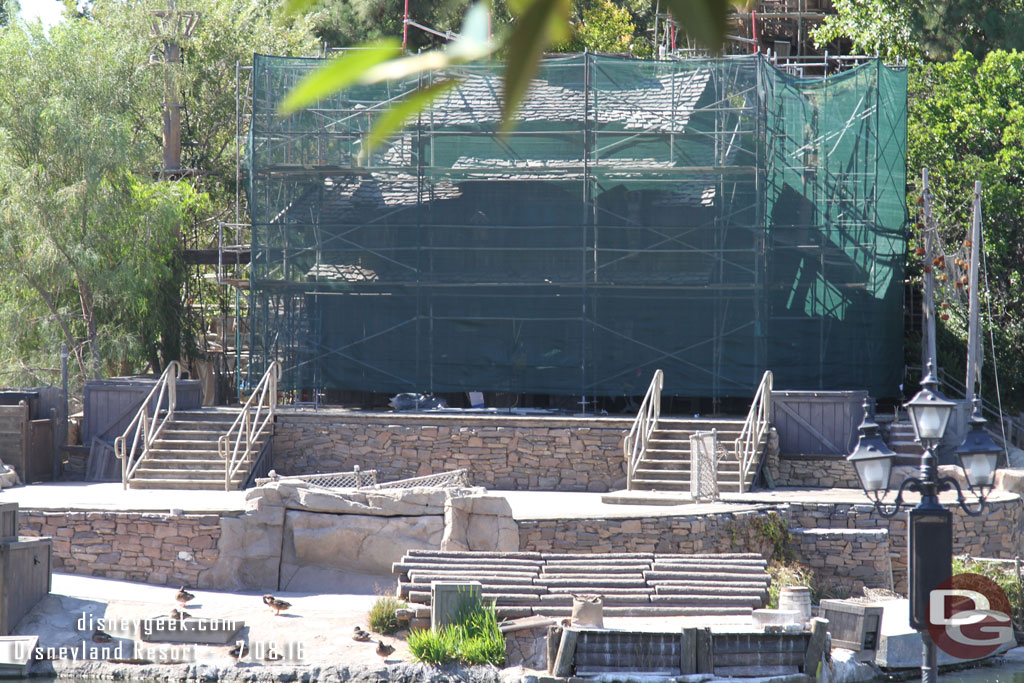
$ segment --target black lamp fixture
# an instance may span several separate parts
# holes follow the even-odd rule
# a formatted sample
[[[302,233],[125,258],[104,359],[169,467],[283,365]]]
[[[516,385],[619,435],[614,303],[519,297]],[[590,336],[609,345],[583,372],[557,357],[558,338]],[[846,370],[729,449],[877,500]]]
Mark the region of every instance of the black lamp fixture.
[[[1001,449],[988,434],[978,398],[974,400],[974,411],[968,423],[969,431],[956,453],[970,491],[977,499],[977,509],[971,509],[959,483],[953,476],[939,476],[935,451],[943,439],[957,403],[943,396],[938,387],[933,364],[929,363],[920,391],[904,405],[910,416],[917,441],[923,448],[917,476],[906,477],[899,485],[895,498],[887,509],[884,499],[889,492],[892,466],[896,456],[881,439],[878,426],[869,416],[867,400],[858,444],[847,459],[855,467],[862,486],[877,512],[885,518],[893,518],[904,505],[904,490],[920,493],[920,502],[908,511],[910,625],[921,633],[923,645],[922,681],[937,681],[937,652],[928,630],[928,611],[931,592],[952,575],[952,513],[939,502],[939,493],[956,489],[958,506],[969,516],[978,516],[984,511],[986,499],[993,489]]]

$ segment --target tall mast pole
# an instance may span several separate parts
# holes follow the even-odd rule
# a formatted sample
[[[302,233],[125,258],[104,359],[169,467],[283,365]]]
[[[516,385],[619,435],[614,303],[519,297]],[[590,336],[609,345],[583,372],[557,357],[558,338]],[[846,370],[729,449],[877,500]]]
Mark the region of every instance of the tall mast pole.
[[[933,227],[931,210],[932,206],[932,197],[929,187],[929,173],[928,168],[922,168],[922,188],[924,215],[924,233],[925,263],[927,267],[923,273],[924,290],[924,299],[922,303],[924,324],[922,332],[924,339],[922,346],[922,368],[926,368],[929,362],[933,363],[937,374],[938,368],[936,354],[934,300],[934,270],[931,266],[933,258]]]
[[[974,190],[972,226],[970,237],[969,290],[969,307],[968,352],[965,384],[967,400],[973,400],[976,394],[976,385],[980,383],[980,379],[982,360],[980,352],[979,335],[979,297],[978,286],[980,259],[981,227],[981,194],[982,184],[980,180],[976,180]]]

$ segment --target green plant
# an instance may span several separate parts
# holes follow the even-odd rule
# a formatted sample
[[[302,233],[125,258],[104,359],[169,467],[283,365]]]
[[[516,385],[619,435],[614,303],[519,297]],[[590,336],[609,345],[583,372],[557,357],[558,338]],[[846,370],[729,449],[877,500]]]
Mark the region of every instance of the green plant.
[[[411,631],[407,639],[410,651],[416,660],[422,662],[433,665],[439,665],[456,659],[457,653],[456,640],[457,634],[455,630],[448,628],[442,628],[438,630],[421,630]]]
[[[771,579],[768,590],[769,594],[768,608],[777,609],[782,588],[789,586],[806,586],[810,588],[813,602],[818,602],[823,594],[816,584],[813,569],[794,563],[771,562],[766,569]]]
[[[436,665],[451,661],[458,661],[467,665],[490,664],[500,668],[504,663],[506,651],[504,637],[500,630],[493,602],[486,602],[474,594],[468,592],[460,593],[454,616],[453,623],[437,630],[411,632],[408,641],[410,650],[416,660],[426,663]]]
[[[953,575],[968,573],[978,574],[994,581],[1006,595],[1010,604],[1014,625],[1017,630],[1024,630],[1024,588],[1014,566],[1010,564],[990,562],[980,562],[966,555],[953,558]]]
[[[763,516],[756,517],[751,521],[751,525],[759,537],[768,542],[772,545],[772,553],[769,559],[782,565],[786,565],[795,561],[795,554],[792,548],[792,540],[787,521],[774,510]]]
[[[374,603],[369,612],[369,624],[372,631],[382,634],[392,634],[398,630],[398,622],[394,611],[408,607],[405,602],[392,596],[382,596]]]

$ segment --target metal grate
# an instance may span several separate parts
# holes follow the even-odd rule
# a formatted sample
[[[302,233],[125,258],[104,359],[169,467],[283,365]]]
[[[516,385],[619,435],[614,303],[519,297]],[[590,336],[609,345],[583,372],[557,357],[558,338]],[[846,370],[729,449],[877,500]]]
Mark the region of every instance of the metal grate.
[[[718,479],[717,474],[719,460],[725,456],[724,446],[718,443],[717,430],[697,431],[690,437],[691,469],[690,492],[692,497],[695,501],[718,500],[719,496]]]
[[[361,471],[357,468],[351,472],[329,473],[281,477],[275,476],[255,480],[258,485],[274,481],[295,482],[299,481],[326,488],[371,488],[376,490],[391,489],[404,489],[420,487],[445,488],[469,487],[468,471],[464,469],[409,478],[378,484],[376,470]]]
[[[453,488],[469,486],[468,470],[463,469],[453,471],[410,478],[380,484],[374,487],[380,489],[404,489],[418,487]]]

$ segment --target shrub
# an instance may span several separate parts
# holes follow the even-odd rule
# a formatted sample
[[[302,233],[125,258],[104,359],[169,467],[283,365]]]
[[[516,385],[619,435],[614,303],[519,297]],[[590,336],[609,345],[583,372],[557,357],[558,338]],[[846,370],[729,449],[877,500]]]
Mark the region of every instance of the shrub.
[[[1014,625],[1017,630],[1024,628],[1024,589],[1017,575],[1015,566],[1010,563],[980,562],[975,560],[968,556],[958,556],[953,558],[952,568],[954,574],[972,573],[981,575],[994,581],[1005,593],[1010,603]]]
[[[813,571],[809,568],[795,563],[785,564],[774,562],[768,565],[767,570],[771,580],[769,586],[769,597],[768,608],[777,610],[781,588],[789,586],[806,586],[810,588],[812,601],[818,602],[823,595],[815,584]]]
[[[411,652],[416,660],[426,663],[436,665],[451,661],[458,661],[467,665],[490,664],[500,668],[504,663],[506,652],[504,637],[500,630],[493,602],[487,603],[470,594],[466,593],[459,596],[453,623],[438,630],[413,631],[407,639]]]
[[[398,622],[394,612],[398,609],[406,608],[407,604],[403,601],[392,596],[382,596],[374,603],[369,612],[369,624],[372,631],[382,634],[392,634],[398,630]]]
[[[414,658],[418,661],[433,665],[438,665],[457,659],[457,651],[455,639],[456,633],[454,629],[443,628],[437,631],[431,630],[419,630],[411,631],[407,639],[407,643]]]

